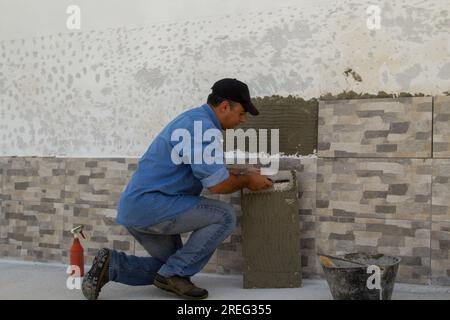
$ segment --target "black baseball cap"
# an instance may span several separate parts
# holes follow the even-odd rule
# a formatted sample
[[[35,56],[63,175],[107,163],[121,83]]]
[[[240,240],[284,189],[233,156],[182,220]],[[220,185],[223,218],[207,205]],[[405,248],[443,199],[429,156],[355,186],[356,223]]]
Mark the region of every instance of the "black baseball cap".
[[[252,103],[251,100],[249,91],[248,86],[244,83],[238,80],[231,78],[225,78],[215,82],[212,88],[212,93],[223,98],[228,99],[235,102],[238,102],[242,105],[246,112],[248,112],[253,115],[258,115],[259,112]]]

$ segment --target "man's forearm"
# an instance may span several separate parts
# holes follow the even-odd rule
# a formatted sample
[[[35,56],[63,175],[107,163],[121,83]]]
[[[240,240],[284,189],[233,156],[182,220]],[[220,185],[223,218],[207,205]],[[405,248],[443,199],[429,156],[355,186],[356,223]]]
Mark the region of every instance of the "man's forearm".
[[[230,175],[228,179],[217,186],[210,188],[210,191],[214,193],[223,194],[227,194],[235,192],[248,186],[249,180],[249,176],[247,175],[237,175],[230,173]]]

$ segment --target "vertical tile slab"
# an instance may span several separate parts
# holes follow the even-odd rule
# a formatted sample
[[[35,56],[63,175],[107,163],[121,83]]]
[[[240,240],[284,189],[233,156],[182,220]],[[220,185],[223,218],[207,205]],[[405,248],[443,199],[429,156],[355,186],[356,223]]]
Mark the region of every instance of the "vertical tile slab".
[[[317,273],[316,252],[316,217],[314,216],[316,203],[316,186],[317,164],[317,158],[314,157],[310,158],[303,158],[299,159],[300,165],[296,170],[298,183],[299,197],[299,210],[300,232],[300,251],[301,259],[302,277],[307,278],[315,277]]]
[[[431,280],[432,284],[437,285],[450,285],[450,222],[432,222],[431,245]]]
[[[432,222],[441,222],[445,221],[450,222],[450,159],[432,159],[433,166],[432,187]]]
[[[311,158],[303,158],[299,160],[300,164],[299,168],[294,168],[296,171],[298,183],[299,199],[299,211],[300,215],[311,215],[314,213],[316,204],[316,186],[317,164],[317,160],[316,156]]]
[[[317,256],[316,245],[316,216],[310,215],[304,215],[300,214],[300,248],[302,275],[303,278],[313,278],[317,276],[318,270]]]
[[[4,174],[6,171],[6,167],[8,158],[6,157],[0,157],[0,255],[2,255],[1,251],[2,252],[7,252],[6,246],[7,238],[7,231],[6,226],[8,223],[2,215],[2,209],[3,211],[2,204],[3,202],[5,197],[3,192],[3,188]]]
[[[239,191],[228,195],[217,195],[218,200],[231,204],[235,210],[236,218],[236,226],[232,234],[223,241],[218,247],[215,252],[216,258],[216,272],[223,274],[238,274],[242,273],[243,269],[242,242],[242,219],[243,213],[240,204],[241,194]]]
[[[416,97],[412,98],[382,99],[366,99],[344,100],[320,101],[319,105],[318,132],[318,153],[320,157],[407,157],[424,158],[431,157],[432,113],[432,97]]]
[[[429,221],[431,214],[431,179],[432,163],[431,159],[385,159],[369,158],[365,159],[351,158],[319,159],[317,169],[317,187],[316,214],[320,215],[340,217],[356,217]]]
[[[435,96],[434,99],[433,134],[433,158],[450,158],[450,96]]]
[[[300,244],[301,245],[298,199],[298,184],[287,183],[285,187],[281,186],[273,190],[254,192],[244,190],[242,197],[243,225],[244,284],[245,288],[258,287],[272,288],[277,287],[301,287],[301,267]],[[296,181],[289,171],[279,172],[279,177],[290,177]]]
[[[422,284],[428,284],[431,275],[430,266],[431,262],[430,243],[430,222],[398,220],[355,218],[341,218],[324,216],[322,217],[317,217],[318,221],[317,230],[317,252],[328,254],[343,254],[355,252],[364,252],[370,254],[382,254],[398,256],[402,259],[396,279],[400,282],[404,282]],[[323,273],[323,271],[320,267],[318,272]]]
[[[6,157],[0,157],[0,205],[1,203],[1,202],[4,198],[6,201],[6,196],[4,195],[3,186],[4,180],[4,176],[6,173],[6,169],[8,161],[8,158]],[[1,208],[1,204],[0,206]]]

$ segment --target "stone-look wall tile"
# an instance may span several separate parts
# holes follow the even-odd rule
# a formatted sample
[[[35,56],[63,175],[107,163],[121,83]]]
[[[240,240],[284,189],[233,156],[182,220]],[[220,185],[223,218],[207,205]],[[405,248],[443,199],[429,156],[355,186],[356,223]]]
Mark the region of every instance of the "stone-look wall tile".
[[[7,252],[9,251],[7,248],[7,244],[8,240],[7,235],[7,231],[6,226],[10,223],[4,217],[2,213],[3,209],[3,199],[6,199],[6,196],[4,195],[3,188],[4,175],[6,171],[6,167],[8,162],[8,158],[6,157],[0,157],[0,256],[8,256]]]
[[[431,157],[432,113],[432,97],[416,97],[412,98],[384,99],[365,99],[320,101],[319,106],[318,153],[320,157],[407,157],[424,158]]]
[[[3,187],[4,189],[3,184],[5,179],[4,177],[6,174],[6,170],[8,162],[8,158],[6,157],[0,157],[0,209],[1,207],[1,203],[3,199],[6,199],[6,197],[4,194]]]
[[[218,265],[218,256],[217,251],[215,251],[205,267],[201,270],[201,272],[210,273],[217,273]]]
[[[70,248],[73,237],[70,233],[70,229],[81,224],[85,225],[85,232],[87,239],[82,242],[85,249],[86,262],[91,262],[99,248],[105,247],[125,252],[127,254],[134,254],[135,240],[126,229],[115,222],[117,215],[117,207],[120,196],[137,167],[138,159],[129,158],[96,159],[82,158],[71,158],[66,160],[65,212],[64,213],[64,248]],[[63,257],[68,260],[67,251]]]
[[[449,159],[430,160],[410,159],[342,159],[290,158],[288,162],[281,161],[279,170],[296,169],[299,186],[299,202],[302,272],[304,278],[319,276],[322,271],[317,258],[317,252],[336,253],[346,253],[354,251],[377,252],[400,255],[403,259],[398,280],[404,282],[425,283],[430,276],[435,284],[448,284],[449,262],[447,245],[449,238],[448,205],[446,201]],[[0,158],[0,167],[6,180],[7,170],[25,170],[9,172],[29,178],[31,188],[20,192],[2,192],[0,210],[0,256],[35,261],[58,261],[67,263],[72,237],[68,230],[79,224],[86,225],[87,240],[82,240],[86,255],[86,264],[90,263],[97,250],[103,247],[115,248],[128,254],[149,256],[126,230],[115,223],[117,199],[136,168],[138,159],[100,159],[100,166],[88,159],[62,159],[61,163],[54,159],[16,158]],[[240,191],[230,195],[213,195],[205,192],[205,196],[231,203],[236,208],[237,226],[233,234],[220,245],[203,271],[222,273],[243,273]],[[431,173],[433,173],[433,221],[447,221],[433,224],[432,254],[430,250],[430,238],[429,219],[420,205],[429,206],[431,211],[430,196]],[[68,202],[63,192],[58,203],[55,195],[58,190],[64,190],[59,176],[68,161],[70,170],[67,192]],[[104,198],[89,198],[89,195],[108,188],[114,191]],[[37,193],[36,187],[41,180],[46,192]],[[77,184],[80,178],[82,183],[89,178],[89,185]],[[8,179],[8,190],[13,190],[10,184],[16,180]],[[182,234],[182,238],[185,243],[189,234]],[[373,206],[368,215],[364,208]],[[394,219],[408,219],[417,221],[402,221]],[[11,199],[29,199],[19,202]],[[390,206],[395,203],[395,213]],[[384,199],[387,190],[385,202],[377,202]]]
[[[17,258],[30,261],[48,262],[49,261],[62,262],[63,244],[63,205],[62,203],[40,202],[33,202],[13,201],[7,200],[2,202],[2,208],[0,212],[0,256]]]
[[[316,246],[316,216],[306,215],[300,215],[300,249],[302,272],[302,278],[312,278],[316,277],[318,268]]]
[[[98,159],[93,159],[82,158],[78,159],[66,159],[66,186],[65,191],[66,199],[65,203],[74,204],[80,204],[101,205],[108,204],[117,205],[121,194],[135,171],[137,167],[138,159],[126,158]]]
[[[9,200],[30,202],[51,202],[64,203],[65,167],[65,163],[63,159],[57,158],[23,158],[9,157],[6,166],[4,169],[3,194],[3,200]]]
[[[295,168],[297,177],[299,194],[299,210],[300,232],[300,249],[302,272],[302,278],[311,278],[316,277],[317,272],[315,234],[316,232],[316,219],[315,215],[316,197],[317,158],[304,158],[296,160],[301,164],[296,167],[290,166],[291,168]]]
[[[300,215],[310,215],[314,214],[316,205],[316,186],[317,164],[317,158],[304,158],[299,160],[300,166],[295,169],[298,183],[299,199],[299,211]]]
[[[450,222],[450,159],[433,159],[432,197],[432,221],[438,222],[442,221],[446,221]]]
[[[134,240],[134,248],[133,255],[141,257],[147,257],[151,255],[143,248],[143,247],[138,241]]]
[[[236,226],[232,234],[228,237],[220,244],[215,253],[217,257],[216,266],[215,270],[219,273],[226,274],[242,273],[243,269],[242,240],[242,217],[243,213],[240,206],[241,192],[240,191],[227,195],[218,195],[218,200],[220,200],[231,204],[235,210],[236,216]]]
[[[69,254],[71,245],[73,240],[73,236],[70,232],[71,229],[79,225],[85,225],[84,232],[86,239],[82,239],[81,241],[85,254],[85,263],[91,263],[98,250],[104,247],[124,252],[127,254],[134,254],[134,239],[125,228],[119,225],[115,221],[116,215],[116,211],[115,207],[97,207],[87,204],[64,204],[64,224],[63,239],[64,247],[63,256],[64,262],[69,262]]]
[[[222,273],[241,273],[243,269],[242,242],[242,229],[240,221],[233,233],[222,242],[216,250],[217,260],[216,264],[219,268],[216,268],[217,272]],[[241,217],[237,218],[242,221]],[[226,260],[229,258],[231,260]]]
[[[370,254],[375,254],[379,253],[389,255],[400,256],[402,259],[396,280],[400,282],[423,284],[428,284],[431,275],[430,266],[431,259],[430,252],[430,222],[398,220],[392,220],[355,218],[347,218],[327,217],[317,217],[317,252],[327,254],[342,254],[356,252],[364,252]],[[322,268],[319,268],[318,272],[323,273]]]
[[[450,96],[438,96],[434,97],[433,136],[433,158],[450,158]]]
[[[319,159],[317,167],[317,187],[316,214],[321,215],[352,218],[357,217],[416,220],[429,221],[431,214],[431,181],[432,159],[387,159],[367,158],[363,159],[351,158],[336,158],[334,159]]]
[[[235,251],[219,249],[216,250],[217,259],[217,263],[216,272],[220,274],[243,274],[243,266],[244,264],[242,250],[242,245],[237,243]]]
[[[432,284],[439,285],[450,285],[450,222],[432,222],[431,245],[431,280]]]

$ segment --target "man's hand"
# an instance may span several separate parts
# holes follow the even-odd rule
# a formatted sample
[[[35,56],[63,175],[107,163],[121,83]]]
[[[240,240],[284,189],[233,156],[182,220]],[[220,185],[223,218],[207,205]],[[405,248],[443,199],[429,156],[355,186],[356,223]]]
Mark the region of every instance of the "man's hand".
[[[273,186],[273,182],[266,177],[259,174],[250,174],[249,176],[248,174],[249,180],[247,187],[249,189],[252,191],[256,191],[263,190],[269,188]]]
[[[215,186],[207,188],[209,191],[216,194],[225,194],[232,193],[243,188],[247,188],[253,191],[257,191],[269,188],[273,185],[272,181],[265,177],[259,174],[259,169],[253,168],[252,173],[246,174],[235,174],[230,169],[230,175],[228,179]]]

